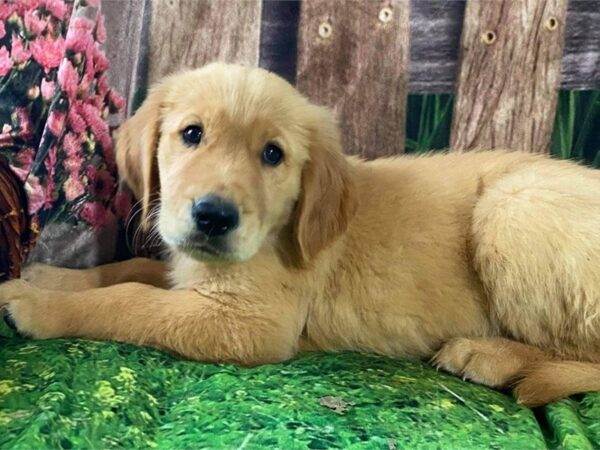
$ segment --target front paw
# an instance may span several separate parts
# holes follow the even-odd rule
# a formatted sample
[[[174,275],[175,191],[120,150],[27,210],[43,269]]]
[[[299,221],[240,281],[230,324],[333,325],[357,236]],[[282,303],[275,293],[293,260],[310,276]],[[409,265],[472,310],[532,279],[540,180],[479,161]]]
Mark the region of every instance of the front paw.
[[[84,271],[76,271],[69,269],[61,268],[39,263],[32,263],[23,268],[21,278],[33,285],[39,288],[53,290],[69,290],[72,284],[76,285]]]
[[[60,336],[60,332],[56,315],[56,312],[51,311],[51,303],[48,296],[44,291],[34,287],[22,280],[13,280],[0,284],[0,307],[5,323],[19,334],[37,339],[45,339]]]
[[[434,366],[473,382],[495,388],[505,387],[510,381],[514,375],[514,370],[507,360],[496,347],[487,345],[482,340],[465,338],[456,338],[448,341],[431,360]]]

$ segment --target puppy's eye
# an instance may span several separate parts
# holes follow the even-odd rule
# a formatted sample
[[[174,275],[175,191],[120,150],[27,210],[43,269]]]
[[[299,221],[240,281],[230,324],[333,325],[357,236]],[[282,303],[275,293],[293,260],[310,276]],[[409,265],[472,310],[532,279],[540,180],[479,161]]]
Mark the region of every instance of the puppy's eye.
[[[182,138],[184,142],[188,145],[193,146],[197,145],[201,142],[203,134],[203,128],[198,125],[190,125],[183,130],[182,134]]]
[[[261,158],[264,164],[272,166],[276,166],[280,164],[283,159],[283,151],[279,147],[274,144],[269,143],[263,150]]]

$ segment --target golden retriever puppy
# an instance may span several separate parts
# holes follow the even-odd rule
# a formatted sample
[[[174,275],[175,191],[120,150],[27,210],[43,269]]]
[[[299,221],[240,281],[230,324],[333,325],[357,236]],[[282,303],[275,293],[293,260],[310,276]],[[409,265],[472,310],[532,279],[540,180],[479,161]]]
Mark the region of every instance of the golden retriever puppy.
[[[261,69],[213,63],[201,69],[175,74],[154,86],[142,107],[120,130],[117,143],[118,161],[123,177],[143,202],[145,218],[155,211],[161,236],[172,255],[167,271],[159,262],[138,259],[79,272],[42,266],[31,266],[25,278],[0,285],[0,299],[8,321],[24,334],[39,339],[69,336],[119,341],[155,347],[200,361],[227,361],[247,365],[278,362],[291,358],[300,350],[376,352],[383,355],[431,359],[435,365],[470,380],[494,387],[515,387],[518,398],[527,405],[541,404],[573,393],[600,389],[600,173],[568,162],[517,152],[455,153],[365,161],[343,155],[339,130],[330,112],[312,104],[284,80]],[[159,210],[150,210],[154,194],[160,197]]]

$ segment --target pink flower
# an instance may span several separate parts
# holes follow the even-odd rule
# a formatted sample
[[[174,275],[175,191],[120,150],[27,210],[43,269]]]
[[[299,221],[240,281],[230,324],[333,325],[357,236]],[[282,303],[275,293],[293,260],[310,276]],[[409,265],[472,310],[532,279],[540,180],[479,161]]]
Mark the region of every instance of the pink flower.
[[[106,71],[110,66],[110,64],[103,52],[98,49],[95,49],[94,56],[94,68],[96,73],[102,73]]]
[[[58,26],[60,22],[58,20],[50,18],[47,25],[47,34],[51,35],[52,36],[57,36],[58,32]]]
[[[14,3],[6,3],[4,1],[0,2],[0,21],[5,21],[16,9],[16,4]]]
[[[84,186],[80,179],[76,178],[75,179],[72,173],[65,182],[63,186],[63,190],[65,191],[65,196],[68,201],[72,201],[84,194],[85,190]]]
[[[101,118],[101,113],[98,108],[90,104],[83,104],[81,108],[78,112],[83,116],[86,122],[90,127],[96,138],[98,140],[105,151],[108,149],[112,150],[112,141],[107,123]]]
[[[80,155],[76,155],[64,161],[63,165],[70,175],[77,175],[80,173],[83,163],[83,157]]]
[[[10,165],[13,174],[16,175],[21,182],[25,182],[29,174],[29,171],[23,168],[16,166]]]
[[[97,41],[101,44],[105,43],[107,38],[105,24],[104,16],[101,14],[98,15],[98,20],[96,26],[96,37]]]
[[[113,90],[111,90],[109,94],[109,100],[120,113],[124,110],[126,103],[124,98]]]
[[[45,70],[47,74],[50,69],[58,67],[63,56],[64,48],[64,39],[60,37],[53,41],[47,36],[45,37],[39,36],[29,44],[34,58]]]
[[[67,60],[60,67],[58,73],[58,81],[61,87],[67,94],[70,99],[75,98],[78,87],[79,79],[79,75],[77,69],[73,66],[71,62]]]
[[[43,208],[47,210],[51,208],[53,203],[56,198],[54,178],[49,176],[46,179],[46,185],[44,188],[44,201]]]
[[[89,103],[90,104],[100,111],[101,110],[103,111],[105,107],[105,103],[103,98],[101,96],[97,95],[93,95],[87,99]],[[102,117],[104,117],[103,114]]]
[[[63,19],[67,11],[67,8],[63,0],[43,0],[39,3],[42,5],[55,17],[60,20]]]
[[[25,108],[20,107],[15,109],[15,114],[18,121],[19,126],[20,130],[20,134],[25,138],[29,138],[33,133],[33,129],[28,112]]]
[[[82,116],[81,116],[79,112],[79,108],[77,104],[76,104],[69,108],[67,122],[70,128],[76,133],[82,133],[86,131],[87,127],[86,123]]]
[[[19,164],[19,166],[11,166],[16,175],[20,178],[21,181],[25,181],[29,175],[33,162],[33,158],[35,154],[35,148],[27,148],[19,151],[16,155],[16,160]]]
[[[30,172],[31,171],[23,167],[11,166],[12,172],[23,182],[26,180]]]
[[[23,150],[21,150],[17,153],[16,158],[19,162],[22,168],[23,167],[30,169],[33,164],[33,159],[35,155],[35,151],[36,152],[34,148],[27,148]]]
[[[25,13],[24,20],[25,26],[27,30],[34,35],[38,35],[42,33],[46,28],[48,24],[48,19],[40,18],[38,10],[30,10]]]
[[[85,53],[92,44],[93,46],[93,41],[91,31],[81,28],[71,28],[68,33],[66,39],[65,44],[67,49],[71,50],[76,53]]]
[[[63,146],[66,156],[63,165],[71,175],[77,174],[80,172],[83,162],[83,157],[81,153],[82,140],[81,135],[68,132],[63,139]]]
[[[93,55],[93,51],[88,51],[86,54],[84,72],[85,76],[89,77],[91,79],[95,78],[94,59]]]
[[[55,197],[55,186],[54,181],[50,176],[46,180],[46,186],[41,185],[39,178],[35,176],[29,176],[25,183],[25,189],[28,199],[28,212],[33,215],[38,212],[41,208],[48,209],[51,207]]]
[[[107,79],[105,75],[101,75],[98,79],[96,83],[96,90],[98,95],[102,97],[105,97],[108,93],[110,89]]]
[[[48,81],[44,78],[43,77],[41,84],[41,89],[42,97],[46,100],[51,100],[54,94],[56,88],[56,84],[53,80]]]
[[[109,68],[110,64],[108,60],[104,54],[99,48],[94,45],[90,45],[86,54],[85,73],[91,78],[95,78],[97,74],[102,74]]]
[[[80,217],[91,225],[95,229],[101,228],[102,226],[110,220],[110,215],[108,210],[99,202],[86,202],[83,206],[80,212]]]
[[[9,52],[7,48],[3,46],[0,50],[0,76],[4,76],[11,70],[13,66],[13,62],[11,58],[9,56]]]
[[[128,217],[131,210],[132,202],[132,198],[130,193],[122,190],[118,190],[114,198],[114,208],[116,213],[119,218],[125,219]]]
[[[66,153],[67,157],[71,157],[74,156],[79,155],[81,148],[82,142],[82,138],[79,134],[75,134],[71,132],[67,132],[63,140],[63,147]]]
[[[90,189],[96,198],[104,199],[110,197],[116,186],[116,182],[113,176],[107,170],[99,169],[94,166],[90,166],[87,170],[87,174],[90,184]]]
[[[63,165],[68,172],[72,175],[76,175],[80,173],[83,163],[83,158],[80,153],[71,156],[66,159],[63,163]]]
[[[90,93],[90,87],[93,79],[92,79],[86,74],[84,74],[79,83],[77,91],[80,97],[80,98],[87,99]]]
[[[63,131],[65,123],[65,112],[52,111],[49,115],[47,121],[47,126],[50,132],[56,137],[60,137]]]
[[[2,39],[6,34],[6,30],[5,28],[4,21],[0,20],[0,39]]]
[[[16,3],[16,10],[21,17],[26,11],[35,9],[39,8],[40,0],[20,0],[14,3]]]
[[[48,175],[47,179],[52,180],[56,173],[58,154],[58,150],[56,146],[51,146],[44,162]]]
[[[14,34],[13,33],[12,43],[11,56],[14,62],[18,64],[25,62],[31,58],[31,52],[24,49],[23,41]]]
[[[73,21],[70,26],[70,31],[73,30],[81,30],[90,33],[93,31],[94,27],[94,22],[84,17],[78,17],[73,20]]]
[[[45,195],[44,190],[39,181],[39,178],[34,176],[29,176],[25,184],[25,190],[27,194],[28,200],[28,210],[30,214],[34,214],[44,205],[44,201]]]
[[[82,103],[78,112],[83,116],[87,124],[89,125],[96,136],[97,137],[104,132],[108,132],[108,127],[103,121],[100,116],[100,111],[94,106],[90,104],[86,103]]]

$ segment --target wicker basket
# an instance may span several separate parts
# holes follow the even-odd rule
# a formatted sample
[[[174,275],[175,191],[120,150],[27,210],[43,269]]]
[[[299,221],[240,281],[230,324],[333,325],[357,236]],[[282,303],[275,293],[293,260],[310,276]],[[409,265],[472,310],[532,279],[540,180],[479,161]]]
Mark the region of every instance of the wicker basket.
[[[12,171],[6,161],[0,157],[0,281],[16,278],[20,276],[22,265],[30,248],[30,231],[28,225],[28,220],[26,204],[26,196],[21,182]]]

